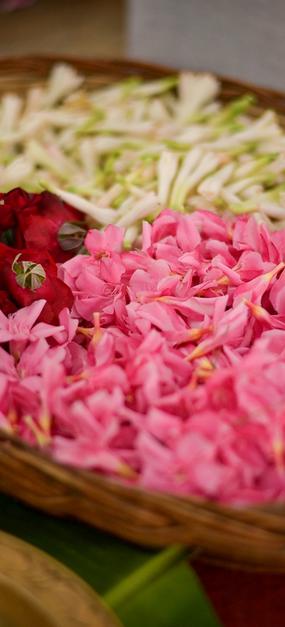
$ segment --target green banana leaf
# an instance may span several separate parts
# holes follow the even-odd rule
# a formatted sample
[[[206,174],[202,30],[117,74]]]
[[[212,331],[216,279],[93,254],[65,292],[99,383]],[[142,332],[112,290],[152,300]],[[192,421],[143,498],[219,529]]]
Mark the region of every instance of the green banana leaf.
[[[126,542],[75,521],[54,518],[31,509],[4,495],[0,495],[0,526],[2,530],[17,536],[45,551],[69,567],[90,584],[116,612],[125,627],[218,627],[219,623],[195,575],[189,565],[188,552],[184,547],[174,546],[161,551],[148,550]]]

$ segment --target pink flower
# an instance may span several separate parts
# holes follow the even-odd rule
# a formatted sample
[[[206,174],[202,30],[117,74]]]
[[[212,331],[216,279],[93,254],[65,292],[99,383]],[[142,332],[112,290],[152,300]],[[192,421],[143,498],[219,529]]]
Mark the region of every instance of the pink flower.
[[[227,221],[206,211],[185,215],[166,210],[152,224],[144,224],[141,250],[123,251],[123,231],[112,225],[103,231],[89,231],[85,243],[90,255],[79,255],[58,266],[59,276],[71,289],[74,302],[72,313],[66,307],[59,313],[59,327],[37,322],[45,303],[43,299],[7,317],[0,313],[0,339],[4,346],[0,351],[0,426],[18,435],[30,444],[42,447],[59,462],[90,469],[150,489],[189,495],[240,505],[285,499],[285,274],[284,233],[273,234],[250,218]]]
[[[216,329],[214,328],[212,335],[201,342],[190,354],[188,358],[192,360],[205,355],[221,346],[227,345],[227,347],[231,347],[238,348],[240,345],[243,338],[248,319],[248,311],[245,304],[241,303],[234,308],[228,311],[226,311],[219,321]]]
[[[19,346],[28,341],[32,342],[42,338],[53,337],[58,331],[62,331],[63,327],[56,327],[42,322],[35,324],[36,321],[40,315],[46,303],[46,300],[37,300],[27,307],[21,309],[7,317],[0,310],[0,342],[3,343],[12,341]]]
[[[278,279],[273,285],[270,291],[270,301],[274,308],[277,313],[280,314],[285,315],[285,271],[283,270]]]
[[[94,255],[95,257],[100,258],[100,256],[106,256],[110,253],[121,253],[123,246],[123,239],[124,233],[122,228],[112,225],[108,225],[103,231],[93,230],[89,231],[85,239],[85,245],[90,254]]]
[[[263,297],[266,292],[271,285],[276,280],[276,276],[284,269],[284,262],[282,262],[276,266],[269,272],[262,274],[248,282],[244,283],[237,288],[234,294],[234,304],[240,302],[241,298],[249,300],[256,304],[260,304]]]
[[[27,346],[23,351],[21,355],[17,366],[17,370],[21,378],[24,379],[27,377],[35,375],[42,375],[43,361],[49,352],[50,348],[48,343],[45,338],[41,338],[34,341]]]
[[[125,470],[125,466],[118,453],[113,453],[110,451],[100,450],[96,450],[91,440],[89,439],[79,438],[75,440],[72,440],[56,436],[53,440],[52,452],[56,460],[62,463],[83,468],[97,470],[110,474],[127,474]]]
[[[122,278],[125,269],[119,257],[111,258],[101,258],[97,261],[87,256],[77,256],[61,266],[60,271],[60,275],[72,290],[75,298],[74,305],[74,312],[77,317],[81,317],[88,321],[92,321],[93,313],[97,311],[102,311],[106,313],[108,320],[112,319],[114,312],[114,303],[116,295],[120,295],[123,289]]]
[[[273,238],[264,224],[258,224],[256,220],[252,217],[251,218],[243,217],[235,222],[233,230],[233,244],[236,249],[246,251],[250,250],[261,254],[264,261],[270,261],[277,264],[283,259]]]

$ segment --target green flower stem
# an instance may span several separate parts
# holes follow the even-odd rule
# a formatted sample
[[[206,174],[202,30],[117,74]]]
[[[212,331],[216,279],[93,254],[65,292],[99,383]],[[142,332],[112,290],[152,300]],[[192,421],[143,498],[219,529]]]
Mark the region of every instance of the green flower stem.
[[[149,560],[138,569],[112,588],[104,595],[104,599],[107,604],[114,609],[120,606],[149,583],[157,578],[174,564],[185,559],[185,558],[190,552],[189,548],[179,545],[175,545],[167,548]]]

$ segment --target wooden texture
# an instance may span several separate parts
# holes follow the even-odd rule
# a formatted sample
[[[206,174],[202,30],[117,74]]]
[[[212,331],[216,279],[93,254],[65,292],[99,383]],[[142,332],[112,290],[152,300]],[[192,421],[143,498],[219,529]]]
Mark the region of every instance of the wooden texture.
[[[149,492],[136,488],[131,488],[89,472],[80,471],[61,466],[37,451],[2,433],[0,437],[0,490],[14,496],[31,505],[58,516],[69,516],[83,521],[123,538],[148,546],[163,546],[173,543],[199,546],[210,557],[253,568],[285,572],[285,504],[264,507],[236,508],[222,506],[195,498],[182,498],[170,495]],[[174,71],[163,67],[124,61],[94,61],[68,58],[86,77],[86,84],[92,87],[134,75],[139,75],[147,79],[165,76]],[[0,88],[21,91],[33,83],[41,83],[58,57],[40,58],[20,58],[0,60]],[[258,97],[258,109],[266,107],[275,108],[285,120],[285,94],[226,79],[222,80],[222,99],[226,101],[241,94],[251,92]]]
[[[0,551],[1,555],[0,570],[0,624],[9,625],[16,627],[73,627],[120,627],[120,623],[106,608],[91,588],[71,571],[48,555],[19,539],[0,531]]]

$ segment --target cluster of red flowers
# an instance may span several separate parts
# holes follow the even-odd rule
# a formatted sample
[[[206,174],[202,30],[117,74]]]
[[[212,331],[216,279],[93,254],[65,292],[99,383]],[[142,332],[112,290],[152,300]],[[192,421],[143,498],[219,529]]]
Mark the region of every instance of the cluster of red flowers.
[[[21,307],[26,306],[39,299],[45,299],[47,302],[41,314],[41,320],[47,322],[56,322],[60,311],[65,307],[71,308],[73,301],[73,294],[67,285],[57,277],[57,262],[64,262],[80,250],[86,232],[82,220],[82,214],[62,201],[48,191],[41,194],[30,194],[20,189],[16,189],[6,194],[0,194],[0,309],[6,314],[12,313]]]

